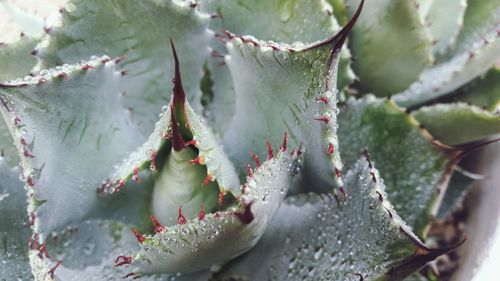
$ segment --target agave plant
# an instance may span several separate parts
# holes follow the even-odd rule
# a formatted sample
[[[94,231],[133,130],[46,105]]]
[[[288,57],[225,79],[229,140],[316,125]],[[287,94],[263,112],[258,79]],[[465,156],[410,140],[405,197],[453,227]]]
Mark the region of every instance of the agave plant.
[[[494,67],[500,53],[500,1],[365,0],[265,0],[254,1],[202,0],[198,2],[177,0],[113,1],[71,0],[61,10],[57,24],[42,27],[44,35],[23,36],[17,43],[0,45],[0,111],[5,122],[0,124],[0,237],[2,242],[0,276],[4,280],[114,280],[125,278],[148,280],[345,280],[425,280],[425,276],[414,273],[433,260],[463,244],[463,236],[442,248],[428,232],[434,219],[447,217],[460,203],[474,177],[460,162],[480,147],[495,141],[494,135],[500,133],[499,70]]]

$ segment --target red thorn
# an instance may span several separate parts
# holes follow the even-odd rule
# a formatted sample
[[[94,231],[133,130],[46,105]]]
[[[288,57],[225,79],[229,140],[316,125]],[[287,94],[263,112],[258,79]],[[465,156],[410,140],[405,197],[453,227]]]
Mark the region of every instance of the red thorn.
[[[43,78],[41,78],[38,80],[38,84],[43,84],[47,82],[47,79]]]
[[[173,104],[174,108],[176,108],[181,105],[183,109],[184,107],[185,99],[186,99],[184,90],[182,84],[180,71],[179,62],[177,54],[172,38],[169,38],[174,58],[175,66],[175,74],[173,82],[174,83],[174,87],[173,92],[174,90]]]
[[[318,102],[321,102],[325,104],[328,104],[328,98],[324,96],[322,97],[316,98],[317,103]]]
[[[69,78],[67,73],[63,72],[62,72],[56,76],[59,78],[63,78],[64,80],[68,80]]]
[[[254,215],[251,210],[251,205],[254,203],[252,202],[248,203],[250,204],[245,205],[245,208],[243,213],[239,213],[237,212],[233,214],[239,219],[241,223],[246,225],[247,224],[251,223],[254,219]]]
[[[202,165],[203,161],[204,163],[204,158],[201,156],[197,156],[195,159],[189,160],[189,164],[190,163],[194,165]]]
[[[108,57],[104,58],[101,60],[101,63],[105,64],[109,62],[111,59]]]
[[[28,176],[26,180],[26,182],[29,187],[33,187],[34,185],[33,178],[30,176]]]
[[[134,174],[132,178],[135,182],[139,183],[143,182],[142,181],[139,176],[139,167],[134,167],[133,171],[133,175]]]
[[[287,133],[285,129],[284,134],[284,136],[282,146],[281,144],[280,150],[283,152],[287,150]]]
[[[253,173],[252,175],[252,171],[249,164],[247,163],[245,164],[246,168],[248,177],[252,177]]]
[[[334,145],[331,143],[329,143],[327,152],[330,156],[331,155],[333,154],[335,149],[334,150]]]
[[[250,153],[250,154],[253,160],[255,161],[256,165],[256,169],[260,167],[261,164],[258,157],[255,153],[251,152]]]
[[[183,225],[187,223],[187,221],[183,214],[182,210],[182,206],[181,205],[178,209],[178,218],[177,220],[178,224]]]
[[[345,198],[349,197],[348,196],[348,195],[343,186],[342,185],[339,189],[342,194],[344,197]]]
[[[131,256],[127,256],[119,255],[115,260],[115,267],[121,266],[123,265],[127,265],[132,263],[132,258]]]
[[[118,192],[124,185],[125,184],[123,180],[119,179],[119,181],[118,179],[115,187],[115,192]]]
[[[34,158],[35,156],[26,148],[24,148],[23,151],[23,155],[27,158]]]
[[[29,219],[29,223],[32,227],[34,225],[36,217],[34,212],[30,212]]]
[[[134,276],[138,273],[132,272],[130,273],[129,273],[122,277],[122,279],[126,279],[132,276]]]
[[[292,149],[291,153],[290,151],[290,155],[292,158],[295,154],[295,149]]]
[[[322,115],[322,116],[314,118],[315,120],[323,122],[326,124],[328,124],[330,120],[330,117],[327,115]]]
[[[205,210],[203,205],[201,205],[201,208],[198,214],[198,219],[201,220],[199,221],[204,220],[205,216]]]
[[[335,168],[335,174],[337,178],[341,178],[342,175],[341,174],[340,170],[337,168]]]
[[[151,215],[151,219],[153,222],[155,226],[154,227],[155,233],[157,233],[157,234],[165,231],[166,230],[165,226],[162,225],[154,215]]]
[[[192,146],[196,146],[197,144],[196,140],[192,139],[194,140],[191,140],[187,142],[185,142],[185,147],[192,145]]]
[[[205,179],[203,180],[202,185],[204,187],[208,185],[212,180],[212,176],[211,175],[207,175]]]
[[[80,68],[84,71],[86,71],[90,69],[94,69],[96,68],[88,64],[86,64]]]
[[[225,195],[225,191],[221,190],[219,194],[218,202],[219,206],[222,206],[224,197]]]
[[[475,56],[475,53],[473,51],[469,50],[468,53],[468,58],[471,59]]]
[[[54,266],[48,271],[48,275],[49,274],[51,278],[54,278],[54,275],[55,271],[62,262],[63,261],[58,261],[55,266]]]
[[[176,121],[174,113],[174,108],[172,108],[171,111],[171,117],[172,137],[172,145],[175,151],[179,151],[181,150],[185,147],[185,143],[183,138],[180,132],[177,121]]]
[[[340,206],[340,202],[337,194],[334,194],[334,197],[336,201],[337,206]]]
[[[136,229],[132,229],[133,234],[134,234],[138,241],[138,242],[142,244],[146,239],[146,238],[141,235]]]
[[[157,171],[156,160],[156,153],[153,151],[150,156],[150,163],[151,161],[150,168],[151,170],[156,172]]]
[[[297,151],[297,156],[301,156],[302,154],[302,143],[301,143]]]
[[[274,158],[273,150],[271,144],[270,145],[269,141],[266,140],[267,149],[268,151],[268,155],[267,160],[272,160],[270,159]]]
[[[39,250],[38,256],[42,259],[43,259],[43,255],[44,256],[52,260],[52,259],[48,253],[46,249],[46,244],[44,243],[40,245]]]
[[[38,247],[38,242],[36,240],[32,239],[31,238],[28,242],[28,247],[33,250],[36,250]]]

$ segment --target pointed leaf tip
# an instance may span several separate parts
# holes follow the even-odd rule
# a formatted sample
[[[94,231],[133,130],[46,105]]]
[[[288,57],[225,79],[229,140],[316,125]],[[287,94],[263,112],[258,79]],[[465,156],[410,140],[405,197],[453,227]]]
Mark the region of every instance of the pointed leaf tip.
[[[185,99],[186,99],[184,90],[182,84],[179,62],[177,54],[172,38],[171,37],[169,38],[171,46],[175,64],[175,72],[173,81],[174,85],[173,94],[174,94],[173,101],[174,108],[178,108],[179,105],[184,106]]]

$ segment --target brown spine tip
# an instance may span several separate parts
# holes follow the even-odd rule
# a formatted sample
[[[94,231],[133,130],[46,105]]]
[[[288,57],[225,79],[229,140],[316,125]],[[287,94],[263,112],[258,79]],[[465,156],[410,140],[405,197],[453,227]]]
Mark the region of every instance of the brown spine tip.
[[[173,81],[174,85],[174,89],[173,90],[174,94],[173,101],[174,108],[176,108],[180,106],[183,108],[185,101],[185,93],[182,84],[181,76],[180,71],[179,62],[177,54],[172,38],[169,38],[173,54],[175,65],[175,72]]]
[[[186,145],[184,140],[180,132],[176,118],[175,117],[174,110],[172,107],[171,114],[171,119],[172,137],[171,135],[172,141],[172,146],[175,151],[179,151],[183,149]]]
[[[151,218],[152,222],[153,220],[154,225],[154,229],[157,234],[165,231],[166,230],[165,226],[162,225],[154,215],[152,215]]]
[[[246,225],[247,224],[251,223],[254,219],[254,215],[251,210],[251,204],[252,206],[253,202],[248,203],[250,204],[245,205],[245,207],[243,213],[241,213],[237,212],[233,214],[238,218],[241,223]]]
[[[187,223],[187,221],[183,214],[182,210],[182,206],[181,205],[178,209],[178,218],[177,220],[178,224],[183,225]]]
[[[268,155],[267,160],[270,160],[274,158],[274,155],[272,147],[270,143],[268,143],[270,142],[266,140],[267,149],[268,151]]]

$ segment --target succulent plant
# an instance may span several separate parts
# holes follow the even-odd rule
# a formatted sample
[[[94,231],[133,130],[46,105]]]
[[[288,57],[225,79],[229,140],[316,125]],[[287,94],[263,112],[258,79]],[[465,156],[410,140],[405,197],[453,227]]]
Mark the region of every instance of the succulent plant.
[[[61,11],[58,23],[43,28],[45,35],[28,34],[13,44],[0,44],[0,111],[5,121],[0,124],[0,237],[2,241],[0,277],[4,280],[115,280],[124,278],[148,280],[397,280],[426,278],[414,273],[433,260],[461,245],[465,240],[438,248],[429,237],[429,228],[435,217],[447,217],[460,203],[474,177],[460,165],[462,159],[491,142],[500,131],[498,69],[494,67],[500,53],[500,1],[374,0],[265,0],[253,1],[211,0],[191,1],[175,0],[115,1],[70,0]]]

